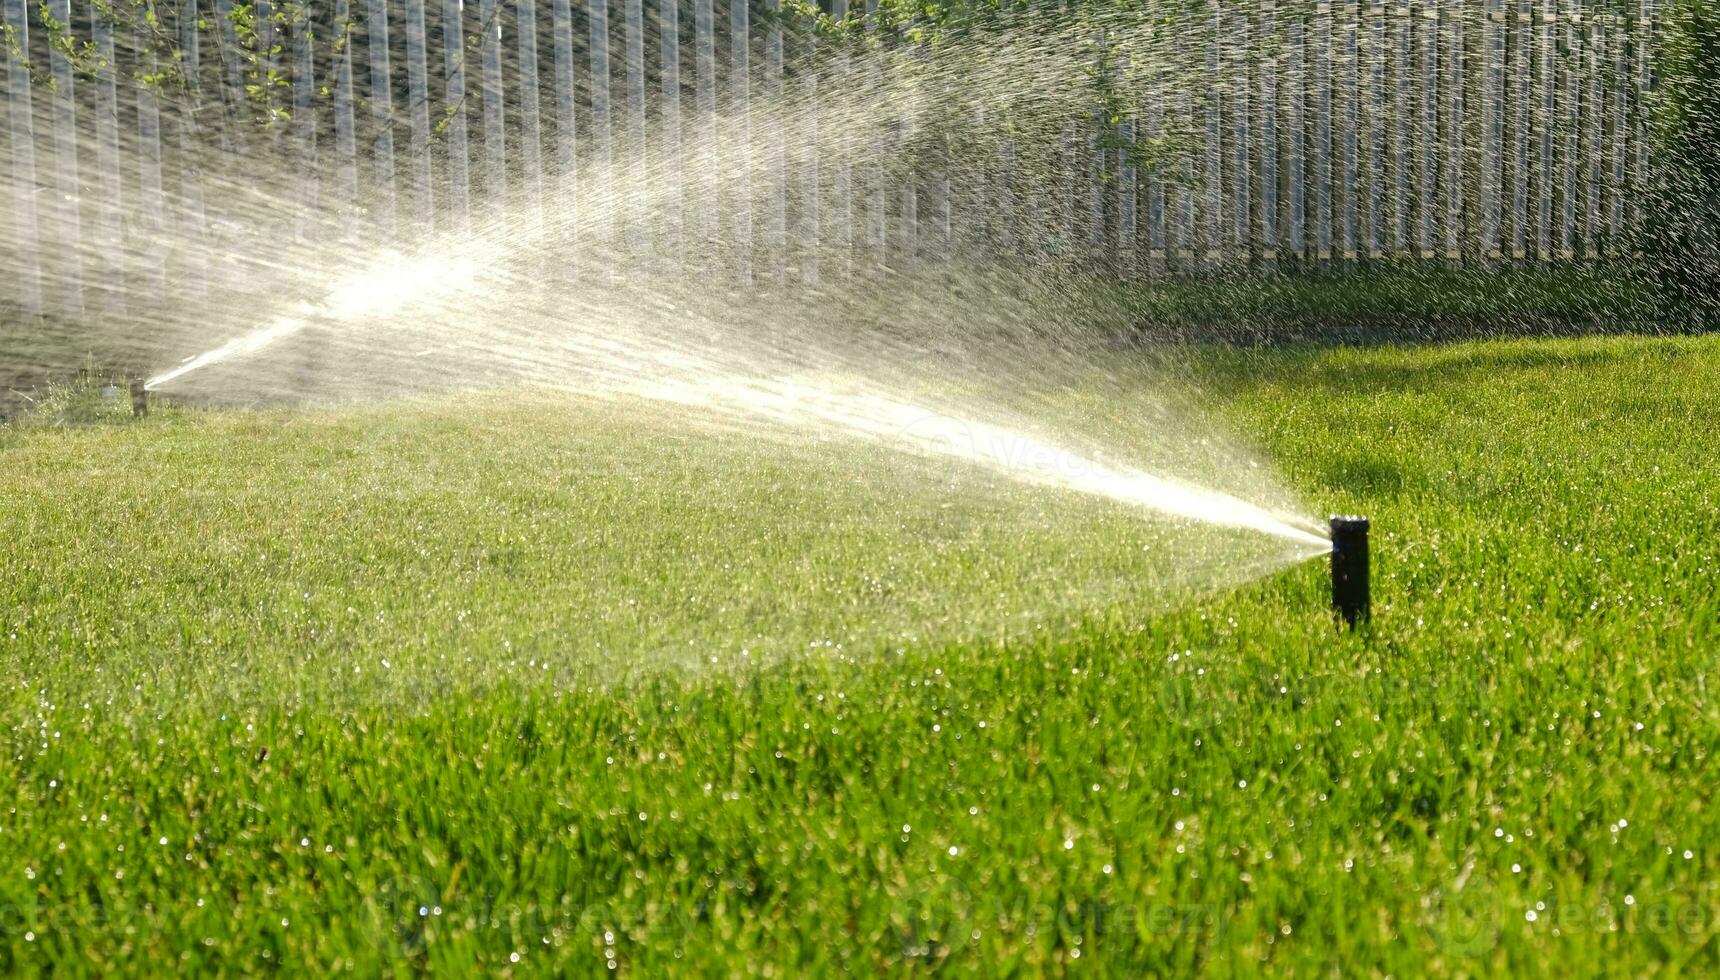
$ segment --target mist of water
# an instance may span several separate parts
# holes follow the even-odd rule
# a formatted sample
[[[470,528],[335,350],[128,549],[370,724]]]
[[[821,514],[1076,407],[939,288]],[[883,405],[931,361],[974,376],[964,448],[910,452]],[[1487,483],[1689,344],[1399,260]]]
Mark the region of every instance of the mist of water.
[[[1088,112],[1090,57],[1074,39],[1048,32],[1026,40],[903,54],[845,50],[802,68],[804,79],[831,79],[839,57],[841,85],[790,85],[766,98],[726,99],[686,128],[657,119],[636,128],[623,148],[600,147],[540,181],[511,178],[521,189],[465,216],[445,213],[380,242],[364,228],[378,201],[306,211],[290,145],[250,144],[244,157],[212,144],[164,211],[185,215],[194,196],[201,225],[224,233],[194,237],[187,222],[162,222],[159,240],[177,270],[197,269],[196,281],[166,282],[163,250],[116,249],[94,237],[76,265],[103,269],[129,292],[110,308],[102,342],[162,397],[219,403],[323,402],[523,385],[556,389],[581,398],[650,402],[697,426],[739,427],[785,439],[841,439],[883,458],[934,458],[1020,483],[1109,499],[1148,518],[1255,532],[1279,541],[1277,564],[1325,552],[1327,540],[1257,456],[1219,432],[1196,405],[1159,394],[1181,384],[1173,361],[1135,356],[1126,378],[1109,366],[1132,341],[1130,315],[1052,253],[1001,249],[998,236],[1026,233],[1052,244],[1068,229],[1026,217],[999,232],[975,232],[998,207],[995,145],[946,154],[939,194],[905,243],[898,209],[842,213],[867,193],[835,200],[787,186],[806,166],[884,191],[884,173],[912,173],[918,146],[982,141],[984,104],[951,117],[950,87],[1042,101],[1052,114]],[[1007,201],[1054,200],[1071,175],[1040,163],[1023,147],[1009,176]],[[787,246],[787,225],[811,220],[814,233]],[[757,256],[754,239],[778,241],[771,259]],[[988,187],[985,195],[964,198],[949,187]],[[1225,551],[1207,557],[1219,578]]]

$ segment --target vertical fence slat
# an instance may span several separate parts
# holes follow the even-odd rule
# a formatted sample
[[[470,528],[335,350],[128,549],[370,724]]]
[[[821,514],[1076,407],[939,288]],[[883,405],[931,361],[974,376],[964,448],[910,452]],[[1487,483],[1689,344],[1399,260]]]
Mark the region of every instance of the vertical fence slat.
[[[1417,146],[1419,169],[1418,247],[1422,259],[1435,258],[1435,190],[1439,149],[1439,35],[1438,8],[1429,7],[1422,10],[1423,16],[1414,22],[1421,33],[1420,43],[1423,86],[1420,94],[1422,130]]]
[[[1511,79],[1511,163],[1510,172],[1511,194],[1511,235],[1510,258],[1520,261],[1526,258],[1529,225],[1528,188],[1530,178],[1529,159],[1530,136],[1529,124],[1531,61],[1528,41],[1530,33],[1531,0],[1515,0],[1511,28],[1512,37],[1510,67]]]
[[[1245,5],[1238,11],[1231,28],[1231,62],[1230,81],[1232,97],[1233,222],[1232,249],[1239,261],[1245,261],[1252,257],[1252,190],[1251,153],[1253,146],[1251,130],[1250,13]]]
[[[504,90],[501,59],[502,33],[501,5],[495,0],[480,0],[479,8],[481,57],[480,76],[484,139],[484,185],[487,202],[492,208],[506,201],[506,151]]]
[[[627,103],[627,173],[631,176],[624,184],[628,189],[627,225],[630,247],[637,251],[648,248],[650,232],[645,211],[645,203],[650,182],[643,179],[646,166],[646,90],[644,44],[644,17],[643,0],[624,0],[625,42],[624,57]]]
[[[313,96],[316,91],[313,13],[312,7],[287,8],[293,52],[292,75],[292,113],[291,124],[299,173],[299,193],[300,219],[297,226],[301,235],[311,227],[310,218],[317,214],[320,204],[320,172],[317,166],[317,114]]]
[[[344,210],[352,208],[358,201],[357,170],[357,151],[354,114],[354,85],[352,55],[353,29],[350,0],[336,0],[332,36],[335,46],[335,148],[337,163],[337,186],[340,207]]]
[[[434,225],[434,205],[433,168],[431,156],[431,139],[427,50],[428,36],[424,0],[405,0],[409,110],[411,134],[411,163],[413,191],[412,208],[416,219],[427,227]]]
[[[743,284],[751,281],[753,273],[753,220],[750,100],[751,86],[749,0],[730,0],[730,104],[728,111],[733,117],[727,141],[732,142],[734,194],[732,200],[735,242],[735,275]]]
[[[1351,262],[1359,257],[1360,243],[1358,212],[1358,197],[1362,193],[1359,181],[1359,142],[1360,118],[1359,113],[1360,75],[1359,27],[1360,7],[1357,0],[1347,0],[1343,12],[1343,55],[1338,63],[1343,71],[1344,108],[1342,120],[1344,129],[1343,162],[1342,257]]]
[[[1104,105],[1094,106],[1085,146],[1085,163],[1087,228],[1086,240],[1089,257],[1098,257],[1102,254],[1106,239],[1106,215],[1103,192],[1106,170],[1103,148],[1109,125]]]
[[[835,215],[834,247],[839,254],[841,274],[846,275],[852,271],[853,239],[853,176],[849,150],[844,146],[835,152],[832,197]],[[826,94],[813,104],[820,109],[840,96],[837,86],[847,84],[851,60],[845,44],[835,61],[834,76]],[[810,198],[815,202],[820,195],[817,182],[819,167],[818,155],[823,151],[823,144],[817,138],[812,142],[814,159],[812,166],[813,193]],[[832,17],[838,23],[845,23],[851,15],[848,0],[832,0]],[[816,133],[818,123],[816,113],[813,117],[813,128]],[[816,263],[818,250],[815,246],[811,255]]]
[[[1369,63],[1370,79],[1367,92],[1369,148],[1368,184],[1369,204],[1369,230],[1368,253],[1370,259],[1382,258],[1386,249],[1385,219],[1386,127],[1389,116],[1386,82],[1387,49],[1386,10],[1383,0],[1371,0],[1369,8]]]
[[[1660,0],[1640,0],[1640,18],[1636,28],[1635,41],[1637,53],[1636,120],[1633,135],[1636,145],[1636,175],[1633,184],[1634,195],[1632,224],[1640,230],[1644,222],[1644,210],[1649,204],[1651,153],[1651,99],[1655,77],[1655,59],[1658,53],[1657,41],[1659,29]]]
[[[1617,36],[1612,46],[1613,64],[1611,83],[1611,122],[1608,141],[1610,150],[1610,177],[1607,187],[1609,203],[1607,225],[1609,254],[1617,255],[1624,230],[1624,200],[1627,193],[1627,162],[1631,154],[1628,117],[1632,72],[1630,66],[1629,36],[1626,17],[1615,9],[1608,21]]]
[[[67,313],[77,314],[83,311],[84,251],[80,205],[77,112],[73,66],[62,46],[55,44],[50,51],[50,70],[53,81],[53,122],[57,199],[54,221],[59,242],[56,304]],[[49,10],[54,20],[69,34],[71,22],[70,0],[51,0]]]
[[[616,206],[614,195],[617,185],[617,175],[614,168],[611,108],[611,71],[609,54],[610,32],[608,16],[610,0],[587,0],[587,33],[589,52],[589,101],[590,105],[588,134],[591,144],[592,165],[587,172],[587,200],[590,206],[583,217],[600,240],[607,239],[614,229]]]
[[[721,234],[716,226],[716,207],[714,199],[718,185],[716,171],[718,164],[717,151],[716,116],[714,14],[711,0],[694,0],[696,103],[699,120],[698,128],[700,148],[698,167],[700,174],[698,186],[698,238],[707,254]]]
[[[1410,16],[1412,12],[1409,0],[1399,0],[1392,10],[1394,15],[1395,61],[1393,67],[1394,92],[1391,112],[1395,152],[1393,156],[1392,223],[1392,250],[1395,255],[1408,255],[1410,248],[1411,172],[1415,143],[1411,93],[1414,74],[1412,35],[1415,22]]]
[[[800,279],[806,286],[816,287],[822,285],[821,251],[823,247],[823,199],[820,118],[823,107],[821,103],[821,76],[823,69],[817,54],[817,37],[815,33],[806,38],[806,51],[800,73],[802,130],[794,135],[798,159],[796,165],[799,174],[797,239]],[[839,22],[844,17],[833,11],[832,17]]]
[[[522,206],[528,222],[541,227],[543,219],[543,175],[540,76],[537,37],[537,13],[536,0],[515,0],[515,19],[519,61],[518,78],[520,129]]]
[[[1150,48],[1145,86],[1146,135],[1155,152],[1150,161],[1146,176],[1148,273],[1155,276],[1163,273],[1167,249],[1165,172],[1166,164],[1162,150],[1162,138],[1164,134],[1164,68],[1163,47],[1158,28],[1160,22],[1155,7],[1149,3],[1147,8],[1149,25],[1148,43]],[[1007,218],[1006,230],[1013,224],[1013,208]],[[1004,169],[1006,181],[1012,171]]]
[[[121,260],[124,247],[122,218],[124,185],[121,169],[115,26],[106,5],[100,0],[92,0],[90,7],[93,43],[97,59],[96,156],[100,198],[97,205],[99,215],[100,247],[106,262],[101,274],[105,295],[104,306],[113,311],[123,311],[127,305],[127,275]]]
[[[183,292],[189,299],[200,300],[206,298],[211,250],[208,241],[206,204],[203,187],[205,178],[203,158],[198,145],[202,137],[196,119],[196,111],[202,100],[200,14],[198,0],[183,0],[179,10],[179,42],[186,87],[185,96],[180,99],[176,116],[179,155],[181,231],[188,253],[185,265]],[[75,218],[78,212],[81,194],[74,172],[70,188],[72,196],[68,210]],[[70,27],[69,1],[60,0],[62,14],[55,18]]]
[[[1304,157],[1307,134],[1305,129],[1306,55],[1306,19],[1300,10],[1290,9],[1289,14],[1289,35],[1288,46],[1289,68],[1287,79],[1289,88],[1286,118],[1286,135],[1289,145],[1289,157],[1287,165],[1288,214],[1287,219],[1288,241],[1287,251],[1302,260],[1308,260],[1308,240],[1306,226],[1306,178]]]
[[[1106,217],[1103,190],[1106,172],[1103,148],[1110,126],[1107,108],[1103,103],[1095,103],[1092,108],[1085,147],[1086,152],[1083,170],[1086,177],[1087,246],[1089,256],[1096,258],[1101,255],[1106,240]],[[1103,75],[1110,72],[1106,59],[1107,38],[1102,33],[1095,37],[1094,55],[1096,72]]]
[[[1314,35],[1315,89],[1314,169],[1316,261],[1323,265],[1331,260],[1333,245],[1333,143],[1332,120],[1332,34],[1333,26],[1330,3],[1322,0],[1315,7]]]
[[[1204,184],[1200,200],[1201,218],[1201,246],[1208,262],[1217,262],[1222,258],[1224,205],[1223,192],[1223,106],[1224,86],[1220,72],[1220,39],[1223,35],[1224,3],[1212,3],[1212,19],[1204,36],[1205,97],[1203,106],[1204,152],[1203,174]]]
[[[1277,124],[1279,60],[1277,50],[1276,0],[1263,0],[1260,4],[1261,34],[1264,55],[1260,73],[1260,107],[1261,119],[1259,132],[1260,212],[1260,257],[1267,262],[1275,262],[1278,256],[1279,210],[1278,164],[1280,152]]]
[[[868,179],[868,237],[874,256],[874,267],[880,271],[886,268],[888,257],[886,182],[884,167],[884,146],[880,139],[874,138],[869,146]],[[877,0],[865,0],[865,30],[874,33],[878,31]],[[884,87],[880,69],[875,64],[868,66],[868,80],[872,93],[882,96]]]
[[[25,316],[38,316],[44,311],[39,256],[39,231],[36,195],[34,128],[31,82],[25,57],[29,49],[29,24],[24,0],[4,0],[5,22],[21,52],[9,52],[8,89],[12,152],[11,169],[13,225],[20,265],[16,273],[19,304]]]
[[[1554,137],[1553,131],[1554,93],[1552,69],[1554,50],[1554,26],[1556,18],[1556,0],[1541,0],[1535,13],[1534,50],[1536,65],[1535,86],[1537,90],[1534,128],[1537,138],[1536,174],[1532,186],[1536,234],[1535,258],[1542,263],[1551,259]]]
[[[678,265],[684,248],[684,173],[682,157],[681,81],[681,49],[678,0],[659,0],[659,24],[661,59],[660,83],[661,101],[659,122],[662,177],[668,186],[663,203],[664,215],[663,235],[668,255]]]
[[[1482,30],[1483,64],[1481,173],[1478,180],[1481,199],[1481,217],[1479,241],[1480,255],[1485,258],[1500,258],[1502,152],[1503,148],[1505,27],[1503,0],[1485,0]]]
[[[1585,16],[1584,23],[1587,29],[1585,128],[1587,175],[1585,190],[1584,257],[1590,259],[1598,258],[1601,233],[1603,128],[1604,124],[1602,66],[1605,60],[1605,37],[1597,19]],[[1579,12],[1586,5],[1578,0]]]
[[[257,60],[257,97],[272,135],[274,131],[274,91],[278,67],[275,53],[276,39],[276,11],[272,0],[254,0],[252,8],[255,38],[253,54]]]
[[[1447,119],[1443,144],[1446,151],[1445,188],[1446,192],[1445,235],[1445,258],[1457,262],[1463,256],[1463,239],[1466,223],[1465,167],[1467,147],[1465,95],[1465,38],[1464,21],[1469,0],[1448,0],[1445,21],[1448,27],[1449,47],[1446,95]]]
[[[442,0],[442,36],[447,108],[446,126],[448,206],[456,229],[463,230],[470,226],[470,161],[468,140],[463,12],[464,0]]]
[[[1116,165],[1118,195],[1117,208],[1117,268],[1126,276],[1132,275],[1137,265],[1138,243],[1138,184],[1139,176],[1134,153],[1138,127],[1135,116],[1131,113],[1119,120]],[[1135,89],[1135,80],[1132,70],[1132,60],[1126,51],[1120,56],[1119,67],[1120,84],[1130,90]]]
[[[552,0],[551,8],[557,131],[556,165],[565,191],[573,191],[577,162],[577,130],[575,86],[575,69],[572,19],[568,0]],[[571,207],[574,202],[570,198],[565,203]]]
[[[765,81],[769,130],[770,178],[767,238],[772,276],[779,287],[787,284],[787,135],[784,119],[785,112],[783,84],[784,52],[780,0],[765,0],[766,17],[765,66]]]
[[[1560,34],[1564,47],[1561,60],[1561,78],[1564,101],[1558,124],[1562,137],[1563,147],[1559,163],[1560,205],[1558,244],[1561,259],[1570,259],[1576,256],[1576,201],[1580,146],[1581,52],[1581,29],[1571,8],[1573,0],[1557,0],[1562,16],[1562,30]]]
[[[372,178],[368,185],[373,217],[380,235],[386,240],[394,236],[396,228],[393,98],[393,85],[387,0],[367,0],[366,37],[370,77],[370,108],[375,132],[371,142],[371,164]]]
[[[135,88],[138,154],[137,158],[142,239],[149,245],[142,251],[148,298],[158,304],[166,295],[167,272],[165,251],[161,246],[165,229],[161,129],[158,92],[154,84],[140,83]],[[153,77],[159,69],[159,59],[144,26],[140,25],[134,38],[135,50],[139,52],[140,71]],[[146,7],[145,23],[154,23],[153,5]]]

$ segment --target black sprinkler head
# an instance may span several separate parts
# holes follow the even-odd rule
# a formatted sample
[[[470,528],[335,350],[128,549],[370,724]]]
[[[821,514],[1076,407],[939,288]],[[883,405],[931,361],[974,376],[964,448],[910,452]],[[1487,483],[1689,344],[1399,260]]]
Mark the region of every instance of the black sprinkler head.
[[[145,417],[148,413],[148,395],[143,378],[133,378],[130,383],[130,396],[134,417]]]
[[[1367,517],[1334,515],[1330,518],[1333,606],[1351,629],[1370,616],[1369,547],[1369,521]]]

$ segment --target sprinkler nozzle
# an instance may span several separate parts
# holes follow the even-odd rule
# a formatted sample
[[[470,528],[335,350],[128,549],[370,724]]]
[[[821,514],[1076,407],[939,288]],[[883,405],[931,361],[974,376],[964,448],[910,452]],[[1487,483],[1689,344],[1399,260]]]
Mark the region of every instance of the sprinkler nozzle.
[[[140,418],[148,415],[148,396],[144,378],[138,377],[131,380],[129,388],[132,408],[134,417]]]
[[[1370,616],[1369,521],[1368,517],[1335,515],[1330,518],[1333,606],[1351,629]]]

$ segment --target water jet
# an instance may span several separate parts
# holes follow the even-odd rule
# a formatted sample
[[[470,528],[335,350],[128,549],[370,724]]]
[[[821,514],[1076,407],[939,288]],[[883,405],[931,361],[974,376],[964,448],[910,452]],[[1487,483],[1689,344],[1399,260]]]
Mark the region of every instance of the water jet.
[[[1334,515],[1330,517],[1333,607],[1351,629],[1370,617],[1369,547],[1368,542],[1370,522],[1366,516]]]

